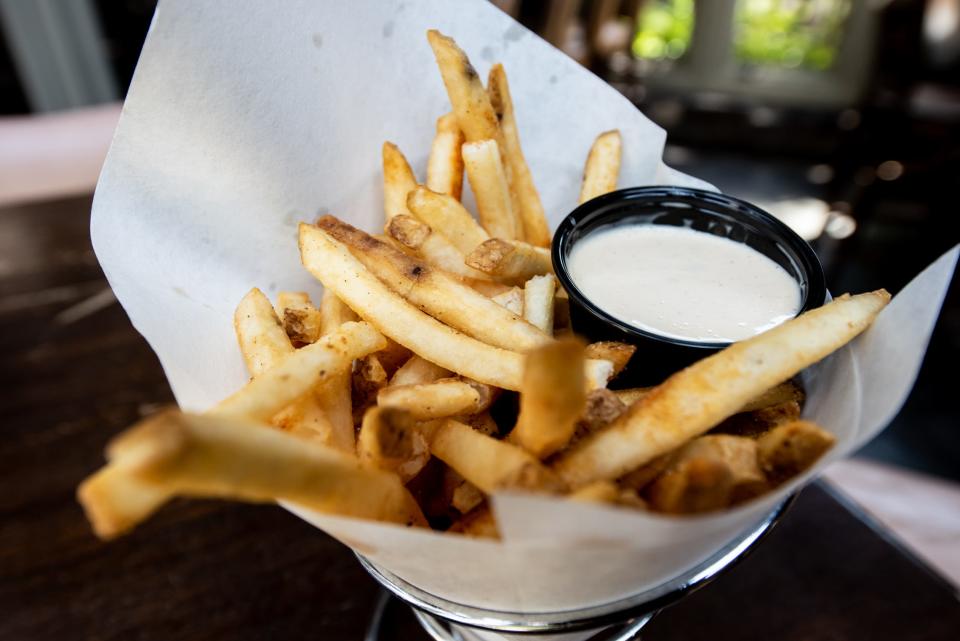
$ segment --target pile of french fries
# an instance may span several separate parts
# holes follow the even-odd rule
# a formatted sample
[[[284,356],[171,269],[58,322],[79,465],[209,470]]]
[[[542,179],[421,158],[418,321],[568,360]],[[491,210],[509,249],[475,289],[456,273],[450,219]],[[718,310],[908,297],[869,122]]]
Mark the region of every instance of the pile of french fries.
[[[693,513],[727,508],[770,490],[811,466],[835,441],[827,430],[799,419],[804,393],[792,378],[865,330],[890,298],[885,291],[844,297],[692,365],[654,388],[610,390],[608,384],[634,356],[634,346],[609,342],[586,344],[571,333],[566,297],[552,274],[549,227],[521,147],[506,73],[499,63],[491,69],[486,88],[457,43],[433,30],[428,34],[453,111],[439,118],[423,185],[395,144],[383,145],[384,234],[370,235],[330,215],[299,227],[299,248],[303,264],[325,287],[318,307],[304,292],[281,292],[274,303],[255,288],[237,306],[233,326],[251,378],[245,386],[203,414],[166,410],[132,427],[108,444],[106,465],[83,482],[77,493],[98,536],[109,539],[130,530],[175,496],[218,497],[255,502],[290,501],[319,511],[482,536],[497,536],[488,497],[499,490],[519,489],[667,513]],[[586,201],[616,188],[622,147],[618,131],[601,133],[587,157],[580,199]],[[464,171],[477,201],[477,218],[461,204]]]

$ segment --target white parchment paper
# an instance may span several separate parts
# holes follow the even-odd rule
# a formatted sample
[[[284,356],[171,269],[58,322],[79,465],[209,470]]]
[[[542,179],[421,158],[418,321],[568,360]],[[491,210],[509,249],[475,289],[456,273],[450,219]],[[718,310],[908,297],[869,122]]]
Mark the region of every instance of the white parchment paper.
[[[247,377],[232,331],[232,311],[252,285],[269,292],[303,289],[319,296],[321,288],[300,265],[296,242],[296,223],[329,212],[370,231],[382,225],[380,147],[386,139],[398,143],[422,178],[436,119],[450,108],[424,32],[435,27],[459,41],[483,76],[492,62],[503,61],[509,75],[524,148],[553,226],[575,205],[583,161],[596,134],[617,127],[625,138],[621,186],[668,183],[710,187],[666,167],[661,161],[664,133],[614,90],[483,0],[358,0],[351,2],[220,0],[162,0],[149,33],[95,197],[91,233],[98,258],[132,322],[157,352],[179,403],[187,410],[203,410],[244,383]],[[789,491],[815,474],[815,470],[776,494],[722,515],[679,519],[514,494],[497,497],[495,506],[505,540],[495,543],[345,518],[294,511],[381,566],[429,592],[469,605],[509,611],[556,611],[606,602],[648,588],[695,565],[766,514]],[[877,433],[897,411],[913,384],[958,253],[954,249],[895,299],[867,335],[807,374],[811,392],[805,414],[837,432],[839,443],[828,460],[844,455]]]

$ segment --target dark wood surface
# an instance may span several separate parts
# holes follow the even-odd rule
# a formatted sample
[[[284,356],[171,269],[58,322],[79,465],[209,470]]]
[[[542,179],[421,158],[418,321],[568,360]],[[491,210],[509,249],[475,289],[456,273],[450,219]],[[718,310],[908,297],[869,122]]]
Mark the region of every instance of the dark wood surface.
[[[278,508],[199,501],[173,503],[130,535],[107,545],[91,535],[73,495],[76,483],[101,464],[103,446],[113,434],[172,398],[155,356],[115,302],[111,305],[88,238],[89,198],[0,210],[0,488],[0,640],[124,639],[363,639],[380,591],[345,547]],[[877,533],[817,486],[807,490],[769,538],[747,559],[703,589],[656,616],[644,639],[704,639],[955,640],[960,630],[960,604],[949,586]],[[391,608],[383,638],[426,639],[404,608]]]

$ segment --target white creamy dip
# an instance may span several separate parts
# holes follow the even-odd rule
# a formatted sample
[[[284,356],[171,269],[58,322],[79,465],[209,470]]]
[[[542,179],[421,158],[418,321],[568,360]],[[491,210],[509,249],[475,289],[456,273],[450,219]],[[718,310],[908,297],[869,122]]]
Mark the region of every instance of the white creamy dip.
[[[800,308],[800,287],[788,272],[768,257],[744,244],[704,232],[674,226],[638,224],[615,226],[589,234],[575,243],[568,259],[570,277],[583,294],[600,308],[629,325],[663,336],[701,342],[737,341],[765,331],[795,316]]]

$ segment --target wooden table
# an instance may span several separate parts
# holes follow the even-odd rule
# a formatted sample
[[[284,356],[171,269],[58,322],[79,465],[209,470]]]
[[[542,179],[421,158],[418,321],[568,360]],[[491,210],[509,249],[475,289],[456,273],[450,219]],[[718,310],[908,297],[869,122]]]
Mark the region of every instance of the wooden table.
[[[357,639],[363,638],[380,591],[345,547],[279,508],[204,501],[175,502],[127,537],[106,545],[94,539],[73,496],[76,483],[102,463],[102,447],[113,434],[172,398],[156,358],[109,295],[89,245],[88,225],[89,198],[0,210],[0,430],[0,640]],[[820,486],[807,489],[784,520],[752,555],[705,588],[658,615],[644,634],[645,639],[703,639],[956,640],[960,631],[960,604],[949,586],[834,499]],[[426,639],[404,608],[394,608],[385,638]]]

